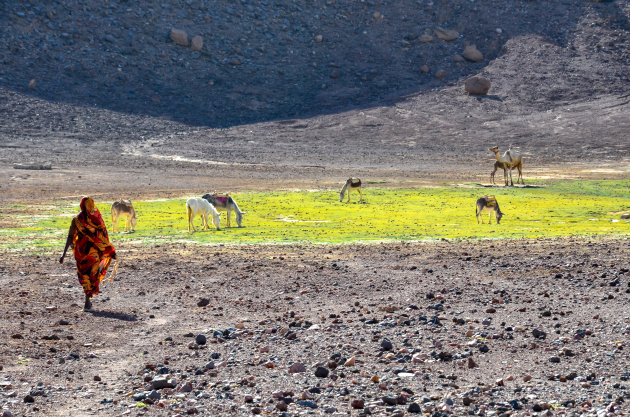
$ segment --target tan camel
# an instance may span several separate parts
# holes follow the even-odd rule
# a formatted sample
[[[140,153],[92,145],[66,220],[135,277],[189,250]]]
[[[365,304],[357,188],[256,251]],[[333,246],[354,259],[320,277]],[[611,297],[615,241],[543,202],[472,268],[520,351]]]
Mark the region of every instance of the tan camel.
[[[516,151],[509,149],[500,157],[498,145],[494,147],[489,149],[490,151],[494,153],[496,158],[499,165],[495,164],[495,168],[503,168],[504,172],[505,186],[509,185],[508,184],[508,173],[509,175],[509,181],[511,186],[513,186],[512,174],[512,170],[516,168],[518,171],[517,185],[520,181],[523,185],[524,181],[522,177],[522,158],[520,154]]]

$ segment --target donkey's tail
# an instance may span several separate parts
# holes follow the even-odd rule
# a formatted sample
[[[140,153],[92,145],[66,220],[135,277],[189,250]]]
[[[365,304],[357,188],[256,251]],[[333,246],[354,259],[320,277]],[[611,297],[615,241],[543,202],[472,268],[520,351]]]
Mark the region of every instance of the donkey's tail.
[[[192,209],[187,202],[186,206],[187,210],[188,230],[189,232],[191,228],[191,223]]]

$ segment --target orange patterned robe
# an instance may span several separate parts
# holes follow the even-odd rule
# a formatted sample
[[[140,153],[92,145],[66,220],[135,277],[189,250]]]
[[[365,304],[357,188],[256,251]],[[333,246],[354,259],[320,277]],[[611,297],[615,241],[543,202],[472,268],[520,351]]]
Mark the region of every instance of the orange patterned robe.
[[[73,218],[73,222],[69,232],[72,236],[73,252],[76,262],[78,278],[87,297],[91,297],[99,293],[99,286],[112,260],[115,256],[115,247],[110,243],[104,221],[92,198],[84,197],[80,204],[81,212]]]

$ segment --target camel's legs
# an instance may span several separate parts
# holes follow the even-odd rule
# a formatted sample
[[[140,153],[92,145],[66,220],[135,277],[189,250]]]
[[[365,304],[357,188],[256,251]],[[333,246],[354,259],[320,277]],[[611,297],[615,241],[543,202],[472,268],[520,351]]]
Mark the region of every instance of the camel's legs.
[[[227,211],[226,209],[227,218],[226,223],[228,228],[232,226],[230,226],[231,208],[228,207]]]
[[[358,191],[360,195],[360,199],[359,202],[363,202],[361,189],[359,188],[356,190]]]

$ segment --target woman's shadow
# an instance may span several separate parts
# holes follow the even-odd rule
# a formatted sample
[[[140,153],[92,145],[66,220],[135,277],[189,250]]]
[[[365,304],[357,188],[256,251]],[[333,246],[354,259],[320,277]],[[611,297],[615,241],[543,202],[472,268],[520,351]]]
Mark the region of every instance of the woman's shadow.
[[[96,317],[99,317],[115,319],[132,322],[137,321],[137,317],[135,314],[131,314],[119,312],[103,310],[102,311],[96,310],[90,309],[92,310],[86,310],[86,312],[91,314]]]

